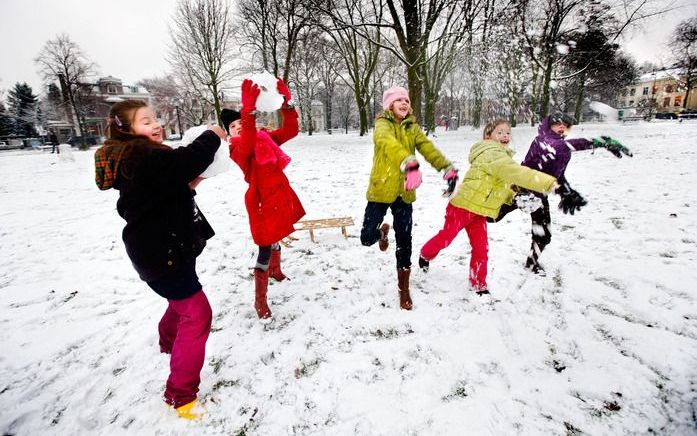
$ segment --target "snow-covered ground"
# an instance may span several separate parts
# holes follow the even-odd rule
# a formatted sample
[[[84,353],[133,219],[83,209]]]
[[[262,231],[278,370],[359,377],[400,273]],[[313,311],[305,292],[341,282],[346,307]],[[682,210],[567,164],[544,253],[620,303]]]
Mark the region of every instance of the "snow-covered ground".
[[[372,155],[372,138],[347,135],[300,136],[284,147],[293,160],[286,172],[311,218],[353,216],[347,240],[338,229],[317,230],[313,244],[305,231],[283,252],[285,272],[293,280],[271,285],[269,293],[274,319],[268,324],[259,323],[253,308],[253,282],[250,272],[256,255],[243,204],[244,181],[238,168],[201,183],[196,200],[217,233],[199,259],[198,272],[214,311],[213,331],[208,342],[200,395],[208,414],[203,422],[178,420],[161,400],[169,360],[157,347],[157,324],[167,304],[136,277],[119,236],[124,223],[115,211],[116,191],[100,192],[94,184],[93,151],[74,152],[75,161],[63,161],[46,152],[4,152],[0,154],[0,431],[4,434],[178,434],[275,435],[284,434],[379,435],[644,434],[685,435],[697,432],[697,123],[670,121],[621,125],[590,124],[574,127],[574,136],[613,135],[632,149],[636,156],[619,160],[603,150],[575,153],[567,172],[568,180],[589,202],[575,217],[553,210],[553,241],[541,258],[549,276],[533,276],[521,268],[529,246],[529,217],[517,211],[490,228],[489,283],[493,298],[478,298],[467,291],[468,240],[464,233],[432,263],[428,274],[412,270],[413,312],[399,311],[393,244],[387,254],[361,245],[358,239]],[[423,243],[440,229],[447,200],[439,196],[445,182],[426,164],[414,209],[414,262]],[[439,132],[434,143],[465,172],[469,147],[480,135],[480,129]],[[513,129],[517,158],[521,160],[536,130],[528,126]]]

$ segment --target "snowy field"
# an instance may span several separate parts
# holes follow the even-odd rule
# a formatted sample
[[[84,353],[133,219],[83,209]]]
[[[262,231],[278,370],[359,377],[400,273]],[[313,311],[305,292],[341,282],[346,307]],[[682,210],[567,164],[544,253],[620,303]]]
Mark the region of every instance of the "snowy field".
[[[305,231],[283,252],[285,273],[293,280],[269,286],[272,322],[260,323],[253,308],[253,280],[250,274],[257,253],[249,232],[242,196],[246,186],[238,168],[201,183],[196,200],[217,233],[199,259],[199,274],[215,314],[199,394],[208,414],[202,422],[181,421],[160,399],[168,372],[168,356],[158,352],[157,324],[167,304],[136,277],[119,236],[124,223],[115,211],[116,191],[99,192],[94,183],[93,150],[75,153],[71,162],[45,152],[0,152],[0,349],[0,432],[13,435],[146,434],[275,435],[577,435],[689,435],[697,431],[697,122],[669,121],[620,125],[591,124],[574,127],[572,136],[612,135],[630,147],[636,156],[619,160],[604,150],[575,153],[567,172],[567,179],[589,202],[576,216],[564,215],[553,206],[553,240],[541,258],[547,277],[530,276],[522,267],[529,245],[529,217],[517,211],[490,227],[489,285],[493,298],[477,297],[466,291],[469,246],[465,232],[432,263],[429,273],[412,270],[413,312],[399,311],[393,241],[387,253],[360,245],[359,235],[372,156],[372,138],[345,134],[300,136],[284,147],[293,160],[286,171],[311,219],[350,215],[355,223],[345,240],[338,229],[317,230],[313,244]],[[447,200],[439,196],[445,182],[426,164],[414,209],[414,262],[423,243],[441,228]],[[481,136],[480,130],[438,131],[435,144],[465,173],[470,145]],[[513,129],[513,145],[520,161],[537,129],[526,126]]]

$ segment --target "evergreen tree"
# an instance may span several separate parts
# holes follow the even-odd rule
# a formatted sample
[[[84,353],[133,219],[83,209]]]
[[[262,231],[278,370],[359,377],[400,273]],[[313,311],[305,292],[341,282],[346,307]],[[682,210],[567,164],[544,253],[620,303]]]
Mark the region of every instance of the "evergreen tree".
[[[7,136],[11,134],[11,124],[10,119],[6,111],[4,104],[0,101],[0,136]]]
[[[11,132],[15,135],[25,137],[37,136],[36,127],[36,110],[37,96],[34,95],[30,86],[25,83],[16,83],[14,87],[9,91],[7,100],[8,102],[8,110],[11,120]]]

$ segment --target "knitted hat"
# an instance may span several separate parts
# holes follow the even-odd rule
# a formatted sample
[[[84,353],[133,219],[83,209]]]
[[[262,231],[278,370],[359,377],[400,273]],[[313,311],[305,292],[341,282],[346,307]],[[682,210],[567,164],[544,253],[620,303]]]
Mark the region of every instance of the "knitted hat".
[[[221,112],[220,116],[223,126],[229,135],[229,124],[241,118],[240,112],[230,109],[224,108]]]
[[[402,87],[396,86],[386,90],[383,94],[383,110],[389,110],[392,103],[401,98],[405,98],[406,100],[410,102],[408,91]]]
[[[572,117],[564,113],[560,112],[555,112],[549,116],[550,126],[557,124],[565,124],[569,128],[574,125],[574,121]]]

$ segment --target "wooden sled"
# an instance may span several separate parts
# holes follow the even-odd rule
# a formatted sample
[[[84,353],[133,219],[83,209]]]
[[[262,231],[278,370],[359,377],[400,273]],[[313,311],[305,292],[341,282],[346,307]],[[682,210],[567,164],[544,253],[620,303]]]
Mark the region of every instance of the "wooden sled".
[[[346,239],[348,236],[346,231],[346,227],[355,225],[351,217],[340,217],[336,218],[332,218],[312,220],[306,220],[300,221],[295,224],[295,231],[308,230],[309,232],[311,241],[315,243],[314,234],[315,229],[340,227],[343,235]]]

